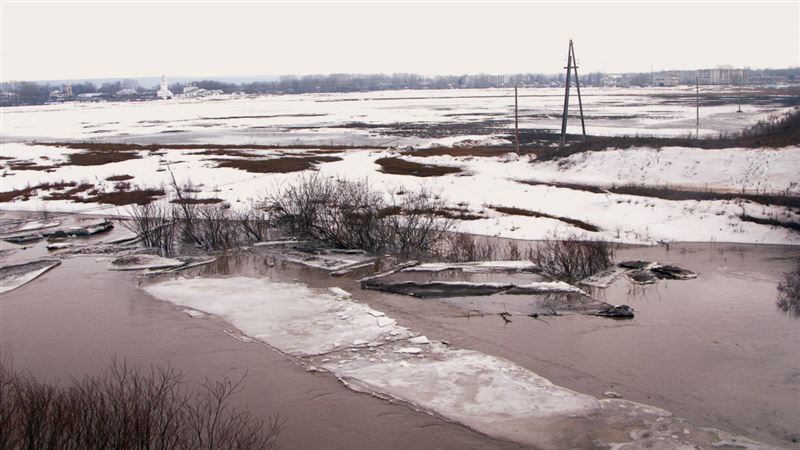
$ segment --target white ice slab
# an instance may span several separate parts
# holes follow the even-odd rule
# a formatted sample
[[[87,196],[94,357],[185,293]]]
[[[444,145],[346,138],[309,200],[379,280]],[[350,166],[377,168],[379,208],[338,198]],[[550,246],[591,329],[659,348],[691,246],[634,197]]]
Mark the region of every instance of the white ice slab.
[[[148,285],[144,290],[159,299],[221,317],[235,326],[245,334],[262,341],[286,353],[299,356],[320,354],[348,347],[348,343],[358,340],[370,342],[379,340],[408,338],[411,334],[404,328],[397,326],[393,319],[373,316],[374,311],[369,306],[339,297],[325,290],[313,289],[297,283],[278,283],[263,279],[244,277],[226,278],[181,278]]]
[[[25,263],[0,267],[0,293],[5,293],[18,288],[30,282],[56,266],[60,265],[60,261],[56,260],[39,260]]]
[[[446,270],[459,270],[470,273],[477,273],[499,271],[527,271],[529,272],[537,270],[537,266],[529,261],[521,261],[514,260],[510,261],[484,261],[461,263],[425,263],[403,269],[404,272],[438,272]]]

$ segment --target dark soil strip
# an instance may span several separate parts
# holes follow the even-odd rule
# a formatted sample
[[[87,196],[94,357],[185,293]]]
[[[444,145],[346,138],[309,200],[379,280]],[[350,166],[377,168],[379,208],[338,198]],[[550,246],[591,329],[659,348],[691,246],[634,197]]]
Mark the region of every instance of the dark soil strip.
[[[429,157],[436,156],[471,157],[492,157],[499,156],[514,152],[514,148],[507,146],[477,146],[475,147],[442,147],[413,150],[406,150],[401,152],[402,155],[407,156]]]
[[[462,173],[461,169],[457,167],[442,166],[430,164],[424,164],[408,161],[400,158],[392,157],[378,158],[375,162],[381,167],[380,171],[387,174],[406,175],[421,177],[439,176],[456,173]]]
[[[557,216],[539,212],[513,207],[508,207],[489,205],[490,208],[496,211],[504,214],[521,216],[554,219],[564,222],[587,231],[596,232],[601,231],[600,228],[592,224],[575,219]]]
[[[739,217],[742,221],[755,223],[759,224],[779,227],[788,229],[800,232],[800,223],[796,222],[785,222],[774,219],[759,218],[744,214]]]
[[[608,191],[606,189],[596,186],[578,184],[566,183],[553,183],[543,182],[531,180],[515,180],[520,183],[525,184],[536,186],[547,186],[551,187],[564,188],[589,192],[594,193],[605,193]]]
[[[171,203],[180,204],[192,205],[201,204],[215,204],[223,202],[223,199],[217,198],[183,198],[181,199],[176,199],[171,201]]]
[[[658,198],[666,200],[677,201],[695,200],[702,201],[727,200],[743,199],[754,203],[771,206],[781,206],[795,208],[800,208],[800,197],[787,195],[735,193],[727,193],[674,189],[663,187],[652,187],[637,185],[615,186],[604,188],[597,186],[566,183],[551,183],[526,180],[516,180],[521,183],[531,185],[540,185],[584,191],[594,193],[612,193],[616,194]]]
[[[125,174],[126,175],[116,175],[106,178],[107,181],[118,182],[130,180],[134,178],[133,176]]]

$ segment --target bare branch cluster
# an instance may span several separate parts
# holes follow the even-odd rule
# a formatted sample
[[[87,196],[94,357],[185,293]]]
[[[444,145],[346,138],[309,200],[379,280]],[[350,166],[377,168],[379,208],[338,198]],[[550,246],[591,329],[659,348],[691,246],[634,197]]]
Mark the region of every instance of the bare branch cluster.
[[[591,275],[606,269],[614,263],[614,249],[611,243],[602,241],[586,240],[582,237],[574,234],[563,238],[552,237],[539,243],[528,251],[528,257],[543,273],[551,278],[571,283],[579,281]]]
[[[268,196],[266,201],[276,226],[289,232],[342,248],[357,248],[372,252],[386,251],[405,256],[424,254],[432,251],[453,225],[445,201],[423,186],[415,191],[399,193],[385,193],[371,188],[367,180],[356,181],[324,177],[317,174],[310,174]]]
[[[153,368],[145,372],[115,360],[107,371],[98,376],[87,376],[65,387],[57,387],[42,383],[30,375],[14,371],[7,363],[0,363],[0,448],[71,449],[213,449],[276,449],[281,424],[276,416],[265,422],[230,406],[229,399],[241,390],[243,378],[236,382],[226,378],[220,381],[207,380],[201,389],[196,391],[186,388],[179,372],[172,368]]]

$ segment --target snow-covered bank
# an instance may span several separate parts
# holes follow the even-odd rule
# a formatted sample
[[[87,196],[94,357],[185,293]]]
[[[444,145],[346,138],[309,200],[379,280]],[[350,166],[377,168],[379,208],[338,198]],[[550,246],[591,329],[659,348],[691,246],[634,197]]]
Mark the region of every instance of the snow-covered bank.
[[[342,160],[318,164],[322,175],[355,179],[368,179],[373,188],[397,192],[425,185],[437,191],[453,205],[461,205],[484,219],[458,221],[457,229],[470,233],[521,239],[540,239],[553,234],[575,234],[617,242],[650,243],[661,241],[732,242],[800,245],[800,234],[789,229],[740,220],[743,214],[789,222],[799,222],[798,214],[782,207],[762,205],[740,200],[673,200],[519,183],[528,180],[605,184],[643,183],[649,185],[722,190],[728,192],[756,189],[800,194],[796,174],[800,165],[800,148],[794,147],[776,150],[756,149],[705,150],[684,148],[613,150],[574,155],[560,162],[537,162],[533,157],[521,157],[511,154],[499,157],[406,157],[394,150],[354,150],[332,154]],[[190,184],[201,192],[197,196],[220,198],[235,207],[245,207],[262,199],[265,194],[291,182],[305,172],[277,173],[255,173],[220,166],[198,149],[169,149],[159,152],[139,151],[138,158],[96,166],[54,165],[51,171],[3,169],[3,192],[60,180],[90,184],[101,191],[114,192],[118,183],[106,179],[118,175],[130,175],[129,184],[143,188],[164,187],[169,193],[171,181],[169,168],[181,185]],[[401,157],[412,161],[461,167],[464,173],[424,178],[382,173],[375,160],[388,156]],[[101,212],[126,214],[127,208],[44,199],[50,192],[41,190],[26,200],[1,204],[3,209]],[[60,157],[62,149],[58,147],[34,147],[37,165]],[[489,206],[511,207],[548,215],[544,217],[502,214]],[[0,143],[0,154],[21,157],[28,145]],[[558,217],[581,221],[597,227],[600,231],[586,231]],[[253,150],[254,154],[271,157],[293,151]]]
[[[800,147],[772,149],[733,148],[704,150],[695,148],[675,147],[665,147],[660,149],[646,148],[615,149],[578,153],[562,159],[534,164],[531,177],[538,181],[584,184],[607,186],[627,184],[713,191],[717,192],[780,193],[800,194]]]

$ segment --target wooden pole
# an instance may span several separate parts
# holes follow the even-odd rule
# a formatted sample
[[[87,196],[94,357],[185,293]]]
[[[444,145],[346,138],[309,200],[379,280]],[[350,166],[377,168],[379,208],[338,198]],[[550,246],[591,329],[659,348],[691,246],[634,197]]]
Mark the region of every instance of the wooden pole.
[[[699,75],[697,75],[696,78],[696,136],[699,140]]]
[[[742,100],[742,87],[743,71],[744,70],[740,69],[739,74],[739,83],[738,108],[737,112],[740,113],[742,112],[741,106]]]
[[[561,133],[560,148],[563,148],[566,138],[567,121],[569,100],[569,93],[571,81],[571,77],[572,47],[572,39],[569,42],[568,56],[567,61],[568,61],[565,88],[565,94],[563,111],[562,120],[562,128]]]
[[[520,153],[519,140],[518,116],[518,87],[515,83],[515,109],[514,107],[515,113],[515,145],[516,153],[518,154]]]
[[[573,62],[573,69],[575,73],[575,79],[577,92],[578,96],[580,113],[583,137],[583,141],[586,141],[586,136],[584,116],[582,106],[582,102],[578,75],[577,68],[578,68],[573,46],[570,40],[570,48],[572,56]]]

